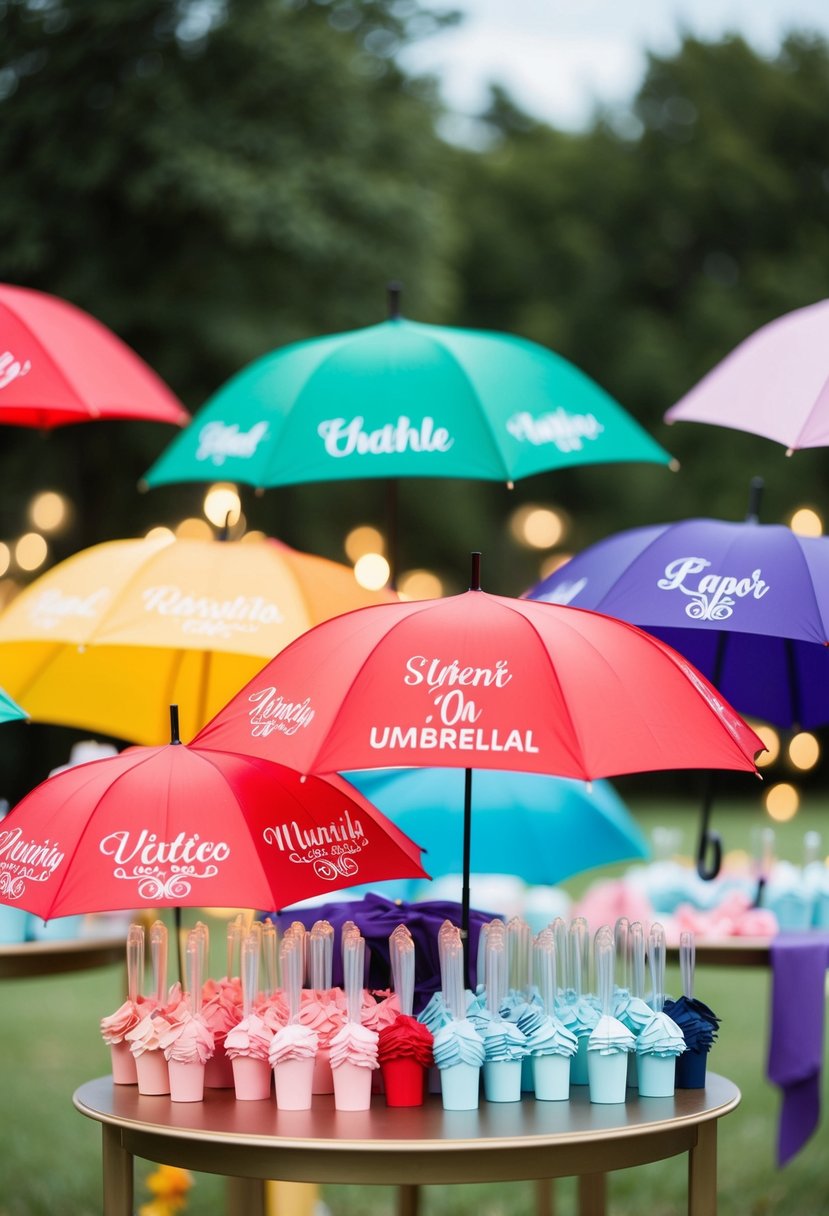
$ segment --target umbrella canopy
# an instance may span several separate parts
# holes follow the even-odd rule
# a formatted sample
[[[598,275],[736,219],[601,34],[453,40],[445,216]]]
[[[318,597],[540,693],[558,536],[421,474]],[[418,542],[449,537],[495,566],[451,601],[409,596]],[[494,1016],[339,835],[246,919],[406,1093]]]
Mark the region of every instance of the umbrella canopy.
[[[286,346],[255,361],[232,378],[201,409],[189,427],[165,451],[145,477],[149,486],[222,477],[259,487],[358,478],[447,477],[492,479],[508,482],[557,467],[613,461],[645,461],[668,464],[672,459],[604,390],[564,358],[532,342],[509,335],[414,323],[395,316],[381,324]]]
[[[0,689],[0,723],[16,720],[28,719],[29,714],[12,700],[11,698]]]
[[[184,425],[190,416],[169,388],[120,338],[91,316],[60,298],[30,289],[0,284],[0,423],[42,428],[105,418],[134,419]]]
[[[248,542],[151,539],[109,541],[83,551],[50,569],[20,593],[0,616],[0,673],[11,694],[26,704],[33,719],[86,728],[145,744],[161,744],[167,737],[167,707],[174,702],[184,705],[183,730],[188,738],[279,650],[309,627],[342,611],[396,599],[390,592],[368,592],[358,585],[349,567],[297,551],[270,539]]]
[[[197,736],[198,746],[224,748],[281,760],[303,771],[330,772],[365,767],[465,767],[463,885],[464,930],[468,925],[473,767],[548,773],[585,779],[621,773],[676,768],[721,767],[754,771],[753,756],[764,744],[698,673],[670,648],[627,623],[576,609],[488,595],[480,590],[478,564],[473,561],[472,591],[440,600],[384,605],[360,610],[315,627],[271,661]]]
[[[783,727],[812,727],[829,723],[829,538],[809,538],[795,534],[787,526],[693,518],[676,523],[643,527],[618,533],[587,548],[527,593],[533,599],[597,610],[641,626],[675,648],[710,679],[737,710]]]
[[[156,748],[132,748],[120,755],[71,768],[47,779],[20,802],[0,824],[0,901],[43,917],[122,909],[192,906],[278,907],[327,891],[391,877],[426,877],[419,863],[419,849],[351,787],[339,779],[301,778],[298,773],[265,760],[214,751],[207,753],[175,742]]]
[[[664,769],[721,767],[754,771],[753,754],[764,746],[755,734],[681,656],[653,637],[619,620],[582,610],[491,595],[475,590],[443,599],[374,606],[325,622],[296,640],[264,667],[197,736],[198,746],[236,750],[288,763],[304,772],[336,772],[362,767],[427,766],[513,769],[589,779],[623,773]]]
[[[785,446],[789,455],[796,449],[829,446],[829,299],[786,314],[761,327],[742,342],[664,415],[667,422],[692,421],[734,428],[769,438]]]
[[[471,844],[471,872],[515,874],[529,884],[555,884],[570,876],[605,864],[649,857],[647,841],[610,783],[598,780],[592,784],[535,773],[482,769],[474,774],[474,828]],[[424,847],[431,877],[459,873],[465,774],[459,769],[424,768],[367,770],[345,774],[349,782],[355,786],[394,823]]]

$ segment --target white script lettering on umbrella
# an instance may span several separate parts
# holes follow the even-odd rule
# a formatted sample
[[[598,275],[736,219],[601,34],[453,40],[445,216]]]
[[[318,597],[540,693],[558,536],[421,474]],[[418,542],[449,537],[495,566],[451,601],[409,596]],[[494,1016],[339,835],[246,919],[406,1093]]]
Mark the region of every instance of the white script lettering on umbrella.
[[[20,898],[29,882],[43,882],[51,878],[63,861],[65,856],[57,843],[49,840],[41,841],[26,839],[20,828],[14,827],[0,830],[0,892],[14,899]]]
[[[228,457],[248,459],[254,455],[260,443],[266,438],[268,431],[267,421],[261,421],[253,425],[248,432],[242,431],[238,423],[228,424],[218,420],[205,424],[199,433],[199,444],[195,456],[196,461],[209,461],[216,465],[222,465]]]
[[[539,749],[533,742],[533,731],[515,729],[505,732],[465,723],[477,724],[483,712],[465,690],[470,687],[488,687],[505,688],[513,678],[506,660],[498,660],[493,667],[461,666],[456,658],[448,662],[438,658],[416,655],[407,660],[403,683],[410,686],[425,685],[437,713],[440,725],[432,725],[434,714],[427,714],[424,726],[387,725],[370,727],[370,746],[375,749],[408,747],[430,749],[493,751],[523,751],[537,753]]]
[[[686,581],[708,569],[712,564],[709,560],[699,557],[683,557],[675,560],[666,566],[663,578],[657,580],[658,588],[665,591],[678,590],[692,599],[686,606],[685,613],[694,620],[725,620],[732,616],[737,600],[749,597],[759,600],[770,590],[770,586],[762,579],[759,566],[747,576],[739,577],[730,575],[706,574],[689,586]]]
[[[31,363],[28,359],[21,361],[14,356],[12,352],[7,350],[0,354],[0,389],[5,388],[16,380],[28,374],[31,369]]]
[[[539,601],[562,605],[570,605],[588,585],[588,580],[585,576],[572,581],[560,583],[553,589],[538,597]]]
[[[389,422],[371,431],[364,430],[364,417],[357,416],[349,421],[339,418],[322,421],[318,426],[318,433],[323,440],[326,453],[333,458],[341,458],[353,455],[388,455],[408,452],[447,452],[453,445],[454,441],[447,428],[435,425],[435,419],[426,415],[418,426],[405,416],[400,416],[396,423]]]
[[[287,852],[292,863],[312,865],[316,874],[325,881],[332,881],[343,876],[352,877],[358,873],[359,867],[354,859],[369,843],[359,819],[352,819],[347,809],[337,822],[332,821],[329,825],[303,829],[296,822],[275,824],[264,829],[263,836],[265,842],[276,847],[282,852]]]
[[[189,894],[194,880],[214,877],[219,871],[218,864],[227,860],[231,853],[230,845],[222,841],[202,840],[198,834],[187,835],[183,830],[171,841],[162,840],[157,833],[144,829],[137,833],[122,829],[109,834],[100,841],[99,850],[105,856],[112,857],[115,863],[113,877],[136,882],[138,896],[147,902],[160,898],[183,898]]]
[[[238,595],[232,599],[220,600],[206,596],[194,597],[175,585],[163,585],[145,589],[142,594],[145,611],[166,617],[171,616],[181,618],[182,631],[186,633],[228,638],[235,633],[257,633],[261,627],[281,623],[284,619],[278,605],[259,596]]]
[[[29,609],[30,621],[38,628],[53,629],[61,622],[73,617],[90,621],[100,614],[110,598],[110,589],[103,587],[85,596],[66,594],[56,588],[44,591],[35,598]]]
[[[604,432],[604,427],[593,414],[572,414],[561,407],[536,417],[527,411],[521,411],[508,418],[506,428],[515,439],[528,442],[535,446],[552,444],[562,452],[581,451],[585,443],[594,441]]]
[[[256,737],[266,737],[277,731],[291,736],[301,727],[307,727],[316,715],[311,705],[310,698],[297,702],[285,701],[273,685],[251,693],[249,700],[254,704],[249,713],[251,725],[251,736]]]

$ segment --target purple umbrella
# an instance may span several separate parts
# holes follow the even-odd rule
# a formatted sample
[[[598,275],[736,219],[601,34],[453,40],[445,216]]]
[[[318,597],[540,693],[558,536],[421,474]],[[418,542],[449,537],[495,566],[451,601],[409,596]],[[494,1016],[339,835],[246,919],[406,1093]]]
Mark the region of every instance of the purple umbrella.
[[[724,426],[757,434],[785,445],[788,456],[796,449],[829,446],[829,299],[788,313],[768,323],[744,340],[664,415],[667,422],[692,421]]]
[[[597,610],[640,626],[671,645],[699,669],[740,713],[760,718],[783,728],[810,728],[829,723],[829,538],[803,538],[784,526],[757,523],[761,481],[753,483],[754,499],[748,519],[742,523],[702,518],[620,532],[586,549],[527,593],[527,597]],[[707,877],[705,853],[713,838],[708,831],[709,794],[698,858],[699,873]]]

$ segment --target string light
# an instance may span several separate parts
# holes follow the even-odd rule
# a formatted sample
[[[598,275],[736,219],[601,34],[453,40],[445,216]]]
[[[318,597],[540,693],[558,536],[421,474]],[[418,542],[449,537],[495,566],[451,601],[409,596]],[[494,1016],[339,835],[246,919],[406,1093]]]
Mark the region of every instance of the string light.
[[[165,540],[171,543],[175,538],[173,531],[168,527],[160,525],[151,528],[145,535],[145,539],[150,540]]]
[[[440,598],[443,593],[443,584],[441,580],[434,572],[423,569],[415,569],[403,573],[398,581],[398,590],[402,598],[410,600],[420,600]]]
[[[39,533],[31,532],[24,535],[16,542],[14,554],[16,563],[21,570],[31,572],[39,568],[45,561],[48,554],[48,547],[44,538]]]
[[[0,576],[4,575],[8,571],[11,561],[11,550],[7,544],[0,542]]]
[[[527,503],[513,511],[509,523],[510,531],[517,542],[529,548],[551,549],[563,539],[565,532],[565,525],[561,514],[551,508]]]
[[[376,528],[366,525],[361,525],[351,530],[347,535],[344,542],[344,549],[350,561],[355,565],[361,557],[373,553],[384,553],[385,543],[382,533]]]
[[[823,533],[823,522],[821,517],[813,508],[801,507],[794,512],[790,519],[790,526],[793,532],[808,537],[820,537]]]
[[[33,525],[42,531],[48,532],[56,530],[66,523],[68,515],[68,505],[66,499],[56,491],[44,491],[31,500],[29,511],[29,517]]]
[[[206,520],[193,517],[189,517],[182,520],[175,528],[175,536],[179,539],[204,540],[212,540],[214,533]]]
[[[756,761],[757,767],[767,767],[775,763],[780,753],[780,737],[776,730],[770,726],[763,724],[752,724],[756,734],[760,737],[765,745],[766,750],[758,755]]]
[[[798,769],[805,771],[812,769],[817,764],[820,757],[820,746],[816,737],[808,732],[800,732],[791,739],[788,748],[788,757],[791,764]]]
[[[765,798],[766,811],[770,818],[776,822],[782,823],[790,821],[798,812],[800,801],[799,793],[793,785],[786,783],[780,783],[771,787],[767,792]]]
[[[388,562],[382,554],[376,553],[365,553],[354,564],[354,575],[358,583],[367,590],[379,590],[388,584],[390,573],[390,567]]]
[[[236,486],[232,483],[216,483],[206,491],[203,506],[203,511],[206,518],[217,528],[225,527],[226,521],[230,526],[234,526],[238,523],[241,512],[241,500]]]

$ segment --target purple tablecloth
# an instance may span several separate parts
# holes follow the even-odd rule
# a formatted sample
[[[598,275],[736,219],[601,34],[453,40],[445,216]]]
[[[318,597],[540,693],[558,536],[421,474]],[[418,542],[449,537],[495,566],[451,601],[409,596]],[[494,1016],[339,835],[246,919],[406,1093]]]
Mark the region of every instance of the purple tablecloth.
[[[429,901],[415,903],[395,902],[375,894],[369,894],[359,901],[333,901],[310,908],[299,909],[273,914],[282,933],[294,921],[300,920],[309,930],[316,920],[328,920],[335,929],[337,946],[343,922],[351,919],[363,934],[370,957],[366,986],[374,989],[386,989],[390,984],[389,934],[402,922],[407,925],[415,941],[415,983],[414,1012],[418,1013],[440,986],[440,973],[438,949],[438,932],[445,919],[460,926],[461,905],[453,902]],[[471,981],[474,989],[478,942],[481,925],[492,919],[492,915],[471,909],[469,930]],[[334,950],[333,971],[333,985],[342,985],[342,966],[339,948]]]
[[[771,1016],[767,1077],[783,1091],[778,1132],[777,1161],[781,1167],[798,1152],[814,1132],[819,1121],[824,1032],[825,975],[829,960],[829,935],[812,932],[807,934],[781,934],[772,941],[770,949],[772,976]]]

